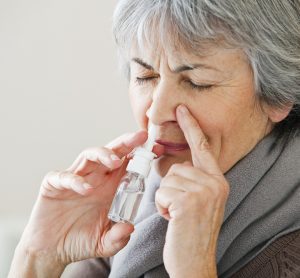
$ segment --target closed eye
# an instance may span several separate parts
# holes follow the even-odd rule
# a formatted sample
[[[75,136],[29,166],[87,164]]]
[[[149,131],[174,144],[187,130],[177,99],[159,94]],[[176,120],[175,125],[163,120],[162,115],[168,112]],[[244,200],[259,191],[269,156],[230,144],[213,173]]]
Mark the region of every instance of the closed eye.
[[[195,90],[202,91],[210,89],[210,88],[214,86],[210,84],[204,84],[200,85],[196,84],[189,80],[185,80],[185,81],[191,88]],[[142,85],[148,82],[155,80],[158,77],[154,76],[149,76],[151,77],[136,77],[136,80],[135,80],[138,85]]]
[[[136,82],[138,85],[142,85],[147,82],[153,80],[157,78],[158,77],[152,76],[150,77],[136,77]]]
[[[189,80],[186,80],[186,83],[193,89],[201,91],[206,90],[207,90],[213,87],[214,86],[210,84],[206,84],[198,85]]]

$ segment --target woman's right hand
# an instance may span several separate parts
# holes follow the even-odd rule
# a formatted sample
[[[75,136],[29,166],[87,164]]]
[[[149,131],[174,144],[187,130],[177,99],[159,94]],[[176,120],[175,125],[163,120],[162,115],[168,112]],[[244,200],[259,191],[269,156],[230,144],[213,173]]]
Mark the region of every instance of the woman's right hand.
[[[29,253],[40,259],[44,257],[64,266],[75,261],[96,257],[109,257],[115,254],[126,245],[134,228],[131,224],[119,223],[114,223],[107,217],[112,201],[120,180],[125,173],[131,151],[146,141],[147,137],[147,131],[140,131],[132,134],[126,134],[116,139],[104,147],[92,148],[83,151],[68,169],[61,172],[57,171],[47,174],[42,183],[39,195],[17,249],[25,250]],[[161,146],[156,145],[153,151],[159,156],[162,152]]]

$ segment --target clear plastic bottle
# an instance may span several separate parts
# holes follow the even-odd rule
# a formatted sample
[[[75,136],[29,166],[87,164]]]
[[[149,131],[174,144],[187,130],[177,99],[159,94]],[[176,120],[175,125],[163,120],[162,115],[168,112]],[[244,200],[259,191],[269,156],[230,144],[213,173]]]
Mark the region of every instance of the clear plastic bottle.
[[[145,190],[145,186],[144,177],[138,174],[139,173],[128,172],[122,179],[119,186],[114,198],[108,217],[112,220],[116,222],[129,222],[133,224],[135,218],[143,196]]]
[[[152,151],[153,146],[155,142],[156,132],[155,127],[151,124],[149,124],[148,135],[148,139],[146,143],[141,147],[140,147],[135,150],[133,158],[130,160],[126,169],[127,173],[121,180],[116,193],[113,200],[110,210],[108,214],[108,218],[115,222],[119,222],[128,223],[134,224],[134,220],[137,214],[145,189],[145,180],[149,173],[151,167],[151,163],[156,156]]]

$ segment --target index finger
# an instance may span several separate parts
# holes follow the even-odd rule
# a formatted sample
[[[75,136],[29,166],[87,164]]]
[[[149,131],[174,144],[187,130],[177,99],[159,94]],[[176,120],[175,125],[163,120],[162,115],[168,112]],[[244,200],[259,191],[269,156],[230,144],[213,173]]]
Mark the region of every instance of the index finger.
[[[114,151],[114,152],[117,156],[121,158],[129,153],[136,147],[141,145],[146,142],[147,138],[147,131],[145,130],[141,130],[136,132],[122,135],[106,145],[104,146],[106,147]]]
[[[120,158],[121,158],[130,154],[136,147],[140,146],[145,143],[148,137],[148,133],[147,130],[141,130],[136,132],[124,134],[117,138],[112,141],[105,146],[106,147],[110,149]],[[154,153],[159,157],[163,152],[163,148],[162,146],[158,144],[154,144],[152,151]]]
[[[146,141],[147,137],[147,132],[143,130],[137,132],[124,134],[118,137],[106,145],[105,148],[89,148],[81,153],[67,170],[68,171],[79,173],[78,170],[83,175],[82,169],[85,169],[84,173],[86,174],[93,170],[99,166],[91,165],[88,168],[87,165],[88,161],[99,163],[104,165],[109,168],[114,169],[116,165],[121,166],[120,162],[122,158],[132,151],[136,147],[142,144]]]
[[[177,107],[176,111],[176,115],[178,123],[183,132],[188,144],[189,144],[191,151],[192,159],[194,167],[200,168],[201,169],[209,174],[216,175],[223,175],[218,164],[212,153],[211,153],[209,144],[203,132],[195,118],[191,114],[187,108],[187,107],[181,104]]]

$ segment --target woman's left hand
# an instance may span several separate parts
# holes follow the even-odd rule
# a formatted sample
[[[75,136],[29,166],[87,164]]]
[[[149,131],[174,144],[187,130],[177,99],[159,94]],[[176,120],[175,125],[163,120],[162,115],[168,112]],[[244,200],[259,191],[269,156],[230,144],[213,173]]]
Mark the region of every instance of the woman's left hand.
[[[164,263],[167,271],[172,278],[183,277],[206,277],[217,277],[216,260],[216,252],[218,235],[223,221],[225,205],[229,194],[229,185],[210,150],[208,143],[197,121],[194,119],[185,106],[180,105],[176,111],[178,123],[183,131],[191,150],[193,164],[186,162],[182,164],[173,164],[164,178],[162,179],[160,187],[156,193],[155,200],[158,211],[163,217],[169,221],[165,244],[163,254]]]

